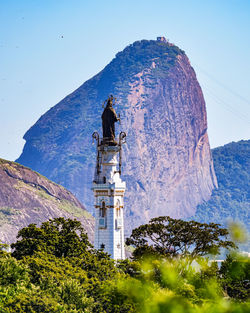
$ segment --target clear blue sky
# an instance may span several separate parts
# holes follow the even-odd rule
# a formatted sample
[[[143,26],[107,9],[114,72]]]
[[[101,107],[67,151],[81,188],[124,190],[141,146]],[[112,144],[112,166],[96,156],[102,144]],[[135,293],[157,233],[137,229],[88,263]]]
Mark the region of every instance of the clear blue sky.
[[[208,115],[208,129],[211,146],[215,147],[234,141],[250,138],[250,1],[210,1],[182,1],[156,0],[152,1],[142,0],[111,1],[67,0],[0,0],[0,157],[13,160],[19,156],[24,144],[23,135],[37,120],[40,116],[83,83],[101,70],[110,62],[117,52],[122,50],[129,44],[142,39],[154,39],[158,36],[164,36],[184,50],[188,56],[204,92]]]

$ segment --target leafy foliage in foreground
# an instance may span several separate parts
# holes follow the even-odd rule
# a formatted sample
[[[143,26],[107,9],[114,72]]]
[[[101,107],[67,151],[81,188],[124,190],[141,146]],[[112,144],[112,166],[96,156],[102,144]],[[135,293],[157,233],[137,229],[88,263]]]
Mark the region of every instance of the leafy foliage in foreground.
[[[246,300],[248,295],[244,283],[248,278],[250,263],[248,258],[238,258],[235,254],[232,260],[226,261],[220,272],[215,262],[210,263],[203,257],[197,257],[192,264],[186,258],[158,258],[152,257],[140,262],[126,260],[119,262],[115,265],[108,255],[102,252],[95,251],[88,242],[78,221],[55,219],[45,223],[39,228],[33,224],[21,231],[24,236],[13,246],[14,250],[12,255],[0,250],[0,313],[28,313],[43,312],[47,313],[118,312],[158,313],[162,312],[179,313],[244,313],[250,310],[249,304]],[[236,297],[242,303],[234,301],[234,294],[226,293],[228,287],[232,287],[243,282]],[[68,249],[70,244],[73,249]]]
[[[226,259],[223,263],[221,267],[220,272],[222,280],[222,285],[225,290],[230,297],[235,298],[239,300],[245,300],[250,299],[250,264],[249,260],[245,257],[233,253],[228,255]]]

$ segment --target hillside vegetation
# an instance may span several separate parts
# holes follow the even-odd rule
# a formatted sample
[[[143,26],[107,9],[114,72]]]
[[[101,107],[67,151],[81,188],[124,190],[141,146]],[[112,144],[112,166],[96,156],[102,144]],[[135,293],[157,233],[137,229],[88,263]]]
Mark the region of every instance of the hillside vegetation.
[[[2,159],[0,159],[0,240],[5,243],[11,243],[15,241],[18,230],[26,226],[31,223],[35,223],[39,225],[45,220],[57,217],[76,218],[80,220],[88,233],[90,240],[93,240],[94,218],[87,212],[82,204],[77,200],[75,196],[63,187],[49,180],[45,177],[20,164]]]
[[[230,220],[243,222],[249,233],[250,230],[249,220],[250,202],[250,188],[249,184],[250,178],[250,140],[243,140],[238,142],[233,142],[224,146],[213,149],[212,154],[214,162],[214,166],[218,182],[218,189],[214,190],[210,199],[210,200],[198,206],[196,213],[192,218],[205,222],[215,222],[225,224]]]

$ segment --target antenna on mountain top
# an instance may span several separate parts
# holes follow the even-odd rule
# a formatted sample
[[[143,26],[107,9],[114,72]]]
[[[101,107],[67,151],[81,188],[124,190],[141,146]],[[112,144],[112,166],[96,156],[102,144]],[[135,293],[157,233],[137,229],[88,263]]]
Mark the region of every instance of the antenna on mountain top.
[[[168,43],[166,42],[170,41],[163,36],[159,36],[161,37],[157,37],[157,41],[162,42]]]

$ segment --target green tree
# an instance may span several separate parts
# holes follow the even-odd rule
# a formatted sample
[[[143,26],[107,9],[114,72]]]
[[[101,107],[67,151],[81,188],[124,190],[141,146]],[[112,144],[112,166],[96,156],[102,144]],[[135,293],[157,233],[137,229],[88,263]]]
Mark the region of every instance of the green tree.
[[[203,256],[210,253],[217,254],[221,247],[228,248],[236,248],[235,244],[231,241],[227,240],[228,230],[220,227],[220,224],[209,223],[209,224],[192,221],[184,221],[180,219],[174,219],[167,216],[160,217],[151,219],[148,224],[142,225],[132,231],[131,237],[126,239],[126,245],[132,245],[136,248],[133,252],[133,259],[139,259],[144,256],[150,255],[159,256],[170,257],[170,258],[179,256],[189,258],[191,261],[198,256]]]
[[[18,241],[12,245],[13,251],[11,255],[28,266],[31,285],[39,289],[34,294],[33,290],[27,290],[21,302],[22,296],[15,298],[16,305],[31,311],[36,298],[41,294],[41,306],[46,311],[48,307],[51,312],[58,311],[65,309],[68,312],[92,312],[132,312],[133,304],[127,302],[123,295],[116,291],[116,287],[119,279],[123,279],[126,275],[122,270],[116,268],[115,263],[106,252],[95,250],[88,240],[85,232],[78,221],[66,220],[62,218],[56,218],[56,219],[45,222],[39,227],[33,224],[21,230],[18,234]],[[49,300],[56,299],[57,307]]]
[[[238,279],[246,283],[249,271],[249,263],[242,263],[238,257],[222,266],[219,277],[217,264],[209,261],[203,257],[205,251],[210,251],[210,247],[203,250],[196,249],[196,256],[190,256],[198,244],[198,240],[188,249],[190,243],[186,237],[191,228],[181,221],[162,217],[149,222],[166,226],[168,230],[175,229],[170,238],[176,244],[168,246],[167,253],[160,247],[154,248],[157,241],[155,237],[155,243],[148,237],[139,238],[151,253],[151,259],[132,261],[126,260],[114,263],[106,253],[94,249],[86,239],[85,234],[78,222],[61,219],[50,220],[39,227],[31,225],[20,231],[19,241],[13,245],[15,258],[8,252],[0,254],[0,313],[34,313],[38,312],[63,313],[90,313],[94,312],[103,313],[132,313],[136,312],[151,313],[158,313],[162,312],[179,313],[244,313],[249,312],[249,304],[245,293],[239,297],[229,292],[230,288],[238,287]],[[232,246],[225,239],[227,232],[222,231],[218,224],[213,224],[208,227],[198,223],[192,224],[202,241],[201,230],[211,231],[206,235],[210,241],[207,245],[216,250],[223,246]],[[186,247],[179,250],[178,240],[182,240],[186,238]],[[161,236],[159,246],[165,235],[166,229],[161,226]],[[225,298],[223,288],[227,291],[230,301]],[[239,299],[246,303],[237,303],[233,298]],[[180,258],[172,257],[178,255],[184,256]],[[189,262],[194,257],[196,262]],[[150,236],[156,236],[153,232]],[[166,225],[172,223],[171,227]]]
[[[117,271],[113,261],[108,254],[102,251],[95,250],[88,240],[87,234],[86,234],[79,221],[61,218],[57,218],[44,222],[39,228],[35,224],[31,224],[19,231],[18,236],[19,240],[10,246],[14,249],[11,255],[17,259],[21,259],[34,256],[36,257],[40,253],[44,253],[48,256],[50,265],[52,264],[52,260],[59,258],[64,259],[75,266],[81,268],[86,272],[89,279],[94,278],[98,281],[103,281],[110,279],[116,275]],[[31,264],[39,264],[39,262],[33,263]],[[51,255],[56,258],[52,259]],[[38,275],[39,271],[35,274]],[[53,261],[55,264],[57,261]]]
[[[231,297],[241,301],[245,301],[250,298],[250,261],[249,257],[244,256],[237,254],[229,254],[226,259],[222,264],[220,269],[221,281],[223,287],[226,293]]]
[[[30,256],[39,251],[44,251],[54,255],[57,257],[69,257],[79,256],[88,249],[93,248],[88,239],[87,235],[80,222],[76,220],[67,219],[67,220],[61,217],[42,223],[41,227],[37,227],[35,224],[31,224],[18,232],[17,239],[21,238],[15,243],[10,246],[13,250],[12,256],[18,259],[20,259],[26,256]]]
[[[0,260],[0,286],[6,287],[9,286],[16,286],[20,284],[24,285],[29,282],[29,279],[27,271],[27,266],[22,263],[14,258],[13,258],[8,254],[6,253],[5,255],[1,255]]]

